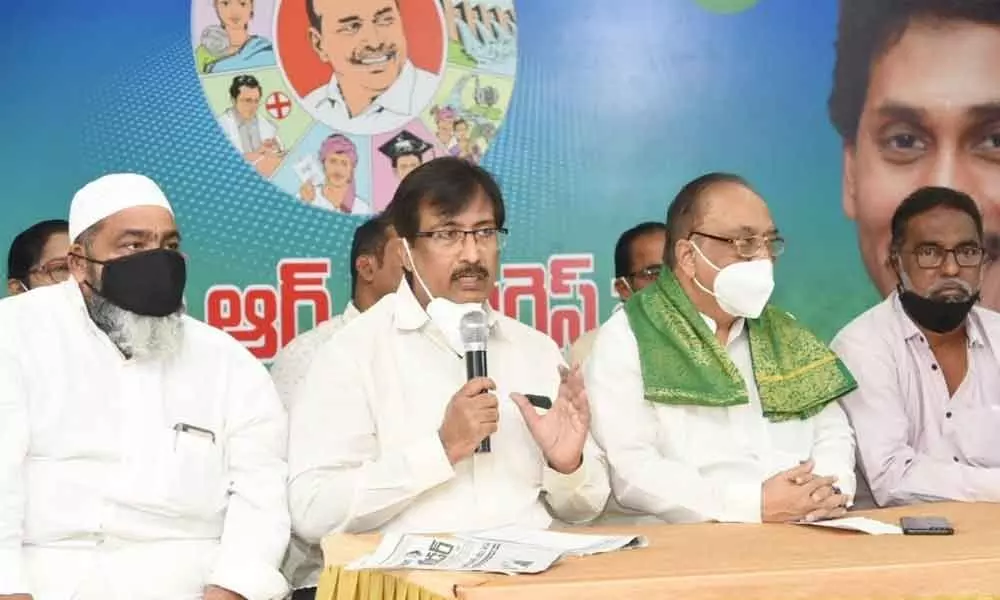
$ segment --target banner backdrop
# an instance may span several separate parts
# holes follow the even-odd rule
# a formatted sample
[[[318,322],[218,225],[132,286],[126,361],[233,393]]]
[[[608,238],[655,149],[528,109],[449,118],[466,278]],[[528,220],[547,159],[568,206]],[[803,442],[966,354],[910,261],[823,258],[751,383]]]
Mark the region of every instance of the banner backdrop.
[[[147,173],[161,184],[175,205],[191,265],[187,297],[191,313],[231,332],[265,361],[298,332],[342,309],[348,300],[348,254],[352,231],[364,218],[385,208],[399,179],[426,159],[450,153],[479,162],[498,177],[507,200],[510,232],[496,305],[566,344],[607,317],[612,308],[613,246],[620,232],[643,220],[663,220],[668,203],[683,183],[707,171],[726,170],[746,176],[767,200],[788,247],[777,268],[776,301],[826,337],[878,299],[857,249],[857,227],[846,217],[842,189],[843,145],[828,116],[837,21],[835,0],[351,0],[88,0],[7,3],[0,57],[6,85],[0,104],[5,143],[0,148],[3,213],[0,242],[39,219],[65,216],[74,190],[101,173],[126,170]]]

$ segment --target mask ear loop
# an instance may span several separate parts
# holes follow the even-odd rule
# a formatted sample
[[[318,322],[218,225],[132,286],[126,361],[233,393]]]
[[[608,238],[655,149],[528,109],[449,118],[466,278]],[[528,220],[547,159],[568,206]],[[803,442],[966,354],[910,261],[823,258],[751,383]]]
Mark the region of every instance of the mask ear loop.
[[[890,265],[898,277],[897,291],[899,295],[906,291],[913,291],[912,282],[902,266],[901,259],[898,255],[892,255],[890,258]]]
[[[629,293],[634,293],[634,290],[630,284],[627,278],[628,277],[619,277],[615,279],[617,280],[615,281],[621,281],[628,289]]]
[[[721,269],[705,256],[698,245],[692,241],[688,240],[694,248],[697,254],[711,267],[717,272],[721,272]],[[696,276],[692,278],[695,284],[705,293],[717,298],[717,297],[713,290],[710,290],[700,282]]]
[[[407,239],[402,238],[402,242],[414,276],[417,281],[427,296],[429,302],[433,301],[434,297],[424,282],[417,269],[416,268]]]

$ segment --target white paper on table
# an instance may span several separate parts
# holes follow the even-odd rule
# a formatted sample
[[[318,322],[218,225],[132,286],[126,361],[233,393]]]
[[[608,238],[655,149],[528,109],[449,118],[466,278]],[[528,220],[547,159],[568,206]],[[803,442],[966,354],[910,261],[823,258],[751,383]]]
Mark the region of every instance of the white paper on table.
[[[898,526],[881,522],[876,520],[864,517],[847,517],[843,518],[826,520],[811,522],[799,521],[798,524],[846,530],[857,531],[873,535],[899,535],[903,534],[902,529]]]
[[[642,548],[648,546],[648,540],[642,536],[617,536],[570,533],[547,530],[540,530],[515,527],[505,527],[495,529],[463,534],[458,534],[463,538],[484,541],[495,541],[520,544],[549,549],[571,556],[583,556],[611,552],[626,549]]]
[[[477,540],[450,537],[403,534],[390,534],[385,536],[374,553],[359,559],[346,566],[346,570],[373,569],[401,569],[480,572],[514,574],[521,573],[530,574],[543,572],[560,559],[562,554],[555,550],[514,543]]]

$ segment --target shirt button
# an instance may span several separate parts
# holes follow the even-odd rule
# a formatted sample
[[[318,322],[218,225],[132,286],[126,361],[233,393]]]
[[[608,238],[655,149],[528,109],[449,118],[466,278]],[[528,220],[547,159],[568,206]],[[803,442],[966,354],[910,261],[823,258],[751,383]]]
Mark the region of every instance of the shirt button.
[[[938,370],[938,365],[936,364],[932,364],[931,366],[932,370]]]
[[[952,417],[952,413],[951,411],[947,411],[945,416],[949,419]]]
[[[957,457],[953,457],[954,462],[958,463],[959,462],[960,462],[959,458],[956,456]]]

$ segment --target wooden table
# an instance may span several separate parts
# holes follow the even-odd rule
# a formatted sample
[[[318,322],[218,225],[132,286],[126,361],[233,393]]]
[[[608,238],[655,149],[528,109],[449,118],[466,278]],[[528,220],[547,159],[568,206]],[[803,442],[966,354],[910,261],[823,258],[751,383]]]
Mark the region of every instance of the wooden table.
[[[545,573],[532,576],[508,576],[412,572],[400,576],[440,595],[470,600],[613,600],[633,598],[648,599],[742,600],[940,598],[1000,598],[1000,504],[955,504],[947,503],[856,513],[889,523],[897,523],[900,516],[945,516],[956,528],[955,536],[879,536],[796,525],[705,524],[586,528],[577,531],[646,535],[651,545],[647,548],[589,557],[565,559]]]

